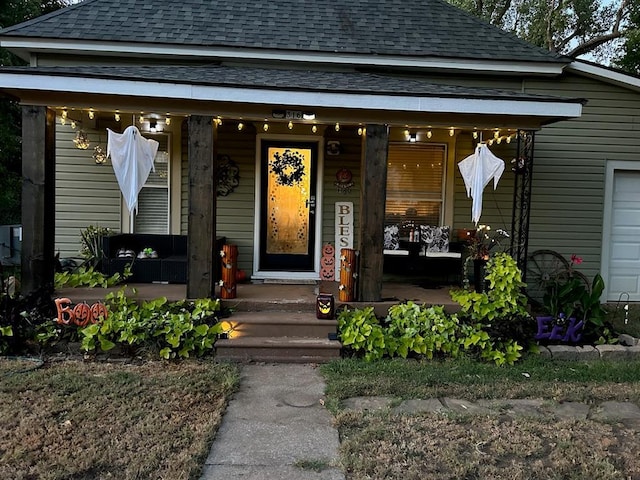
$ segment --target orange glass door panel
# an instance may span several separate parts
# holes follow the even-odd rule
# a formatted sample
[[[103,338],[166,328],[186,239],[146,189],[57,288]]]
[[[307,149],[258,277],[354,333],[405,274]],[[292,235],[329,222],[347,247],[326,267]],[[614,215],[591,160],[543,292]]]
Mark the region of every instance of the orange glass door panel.
[[[304,148],[269,147],[267,151],[268,165],[267,227],[266,254],[278,254],[309,255],[309,224],[311,148]]]
[[[262,270],[283,270],[300,271],[313,270],[315,230],[315,195],[317,143],[309,143],[274,141],[263,141],[262,146],[262,176],[260,265]]]

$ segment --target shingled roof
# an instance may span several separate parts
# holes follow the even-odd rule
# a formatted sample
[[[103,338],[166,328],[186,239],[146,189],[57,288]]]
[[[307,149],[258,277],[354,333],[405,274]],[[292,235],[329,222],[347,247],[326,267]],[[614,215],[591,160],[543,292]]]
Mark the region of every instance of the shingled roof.
[[[533,46],[514,36],[490,25],[441,0],[418,0],[411,2],[404,0],[324,0],[320,2],[307,0],[250,0],[245,2],[216,0],[87,0],[81,3],[0,31],[0,37],[23,37],[66,40],[133,43],[220,48],[247,48],[332,54],[379,55],[533,62],[566,62],[565,58]]]
[[[27,73],[31,75],[51,75],[69,77],[121,80],[128,80],[134,78],[138,81],[145,81],[240,88],[242,87],[260,89],[265,88],[290,91],[308,91],[346,93],[361,93],[392,96],[413,95],[427,97],[475,98],[484,99],[508,99],[514,101],[556,102],[560,100],[570,103],[582,103],[580,98],[564,98],[496,89],[435,84],[419,77],[389,75],[361,72],[343,72],[293,69],[283,69],[212,65],[192,66],[135,66],[92,66],[10,67],[4,68],[2,72],[19,73]]]

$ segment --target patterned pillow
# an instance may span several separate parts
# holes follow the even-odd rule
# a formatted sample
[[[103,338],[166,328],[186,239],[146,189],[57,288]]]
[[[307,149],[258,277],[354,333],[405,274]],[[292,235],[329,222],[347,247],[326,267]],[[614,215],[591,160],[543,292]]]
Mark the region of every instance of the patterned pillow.
[[[449,252],[450,226],[443,226],[441,227],[434,227],[433,241],[427,248],[427,252],[439,252],[444,253]]]
[[[399,228],[397,224],[394,224],[385,226],[384,231],[384,250],[398,250],[400,245],[399,244]]]

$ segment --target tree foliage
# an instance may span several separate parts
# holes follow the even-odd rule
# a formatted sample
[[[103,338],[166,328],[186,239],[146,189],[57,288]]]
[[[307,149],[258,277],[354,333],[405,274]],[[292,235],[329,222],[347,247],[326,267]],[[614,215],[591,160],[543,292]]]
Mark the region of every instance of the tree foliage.
[[[586,56],[606,63],[624,51],[632,38],[638,38],[639,16],[637,12],[640,0],[448,0],[453,4],[505,30],[512,32],[530,43],[557,53],[573,57]]]
[[[8,98],[0,98],[0,224],[13,224],[20,223],[21,185],[21,113],[19,105],[15,100]],[[65,6],[70,2],[66,0],[0,0],[0,28],[4,28],[56,10]],[[25,65],[24,61],[7,50],[0,47],[0,66],[8,66]]]

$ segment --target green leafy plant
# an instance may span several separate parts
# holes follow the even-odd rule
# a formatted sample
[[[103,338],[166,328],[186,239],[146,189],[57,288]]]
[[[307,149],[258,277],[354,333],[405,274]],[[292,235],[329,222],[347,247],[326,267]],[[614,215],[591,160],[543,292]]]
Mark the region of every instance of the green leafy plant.
[[[465,349],[475,349],[481,358],[500,364],[512,364],[520,358],[523,344],[532,344],[535,325],[526,308],[526,296],[522,293],[523,285],[521,272],[513,258],[505,253],[497,253],[488,261],[486,269],[486,280],[490,283],[487,291],[480,293],[466,289],[459,289],[451,292],[452,299],[460,304],[462,317],[471,328],[464,344]]]
[[[105,303],[108,313],[106,318],[81,330],[82,340],[82,350],[93,351],[97,349],[108,351],[120,345],[126,353],[136,353],[145,349],[155,351],[163,358],[167,359],[179,357],[201,356],[212,352],[216,339],[223,330],[219,320],[220,304],[219,300],[203,299],[192,301],[182,301],[170,303],[163,297],[139,304],[135,299],[126,296],[124,290],[108,294]]]
[[[98,271],[93,267],[88,267],[82,266],[74,271],[68,272],[55,272],[54,283],[56,289],[67,287],[73,288],[78,287],[99,287],[106,288],[115,286],[121,283],[131,276],[131,264],[126,265],[122,274],[118,272],[109,277]]]
[[[103,248],[103,237],[112,235],[116,232],[107,227],[102,227],[98,225],[89,225],[85,230],[80,231],[81,248],[80,252],[84,259],[84,264],[95,268],[102,259],[104,255]]]
[[[386,342],[386,353],[391,356],[398,355],[405,358],[411,353],[423,355],[430,359],[436,354],[444,354],[457,358],[462,343],[459,339],[460,327],[457,315],[448,315],[442,306],[425,307],[410,301],[390,307],[386,320],[387,327],[385,332]]]
[[[381,358],[385,352],[385,338],[382,327],[375,315],[373,307],[368,307],[364,309],[349,310],[344,308],[338,315],[338,328],[341,340],[343,345],[351,348],[355,351],[363,351],[365,359],[369,361]]]

